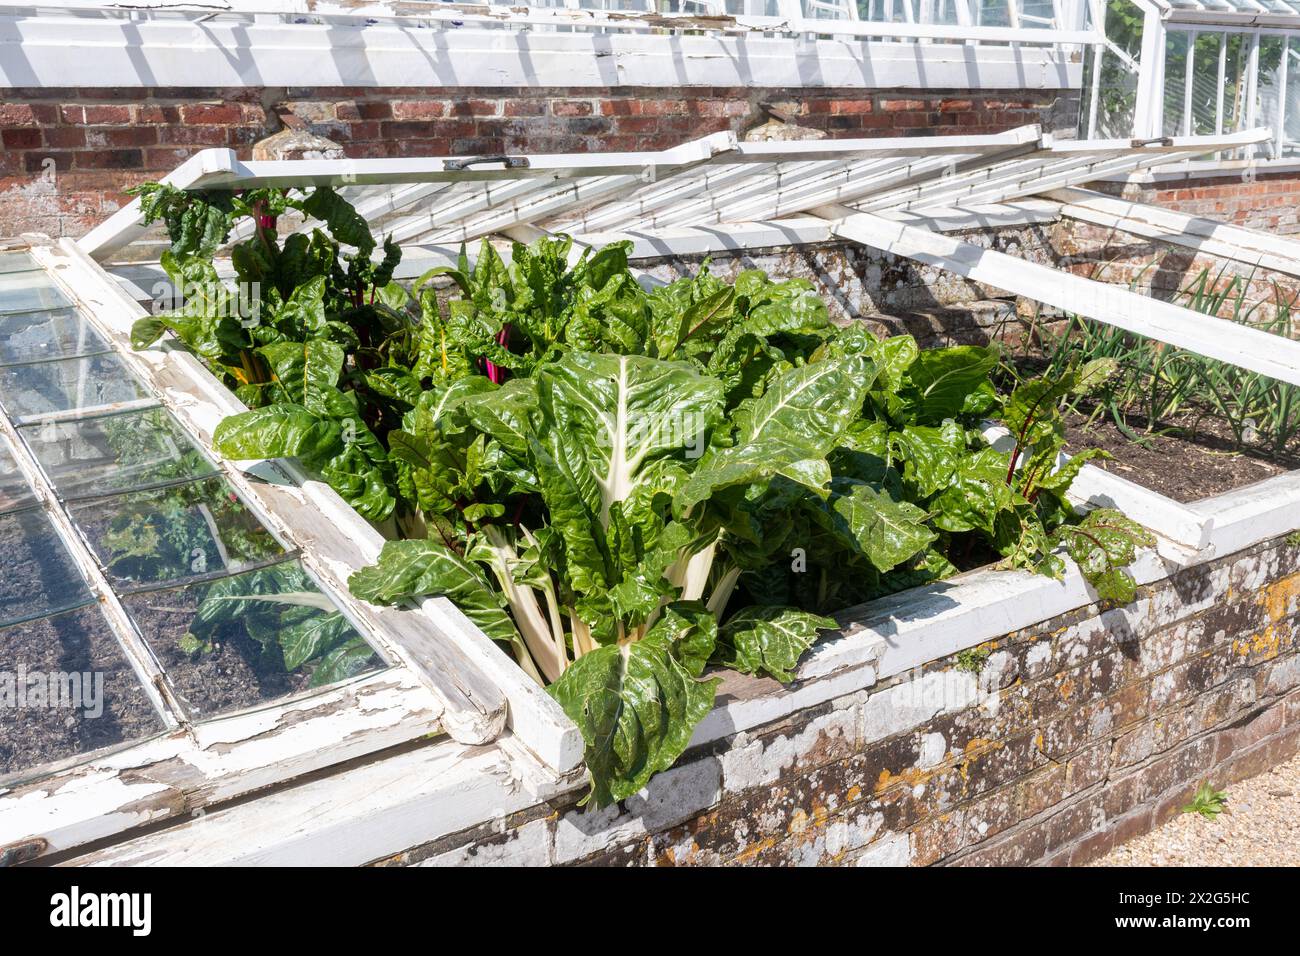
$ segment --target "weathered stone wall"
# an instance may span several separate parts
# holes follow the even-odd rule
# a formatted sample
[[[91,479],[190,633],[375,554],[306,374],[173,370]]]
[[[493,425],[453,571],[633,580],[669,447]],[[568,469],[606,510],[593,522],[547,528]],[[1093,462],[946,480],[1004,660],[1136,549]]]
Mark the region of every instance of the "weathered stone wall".
[[[1278,539],[1142,587],[1134,604],[1116,610],[1090,606],[981,645],[988,655],[955,655],[770,725],[701,747],[652,782],[648,796],[592,814],[576,807],[577,794],[378,862],[385,864],[606,864],[631,865],[858,864],[1081,864],[1174,815],[1203,779],[1221,787],[1265,769],[1300,750],[1300,659],[1295,642],[1300,604],[1300,548]]]
[[[202,148],[229,147],[248,160],[253,143],[281,128],[280,113],[291,113],[313,133],[340,144],[348,157],[462,156],[503,153],[660,150],[718,130],[743,130],[767,118],[759,104],[769,104],[799,124],[839,137],[993,133],[1034,122],[1051,131],[1071,133],[1077,125],[1078,91],[1066,90],[977,93],[955,90],[770,89],[752,88],[607,89],[339,88],[153,89],[7,89],[0,98],[0,237],[36,230],[54,237],[82,235],[123,204],[125,188],[143,180],[159,178]]]

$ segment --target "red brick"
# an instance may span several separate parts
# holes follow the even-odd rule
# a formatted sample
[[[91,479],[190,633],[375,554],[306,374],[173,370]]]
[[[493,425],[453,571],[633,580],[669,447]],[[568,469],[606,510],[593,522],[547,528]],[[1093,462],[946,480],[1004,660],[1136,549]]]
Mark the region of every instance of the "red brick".
[[[184,123],[199,125],[207,124],[234,125],[241,123],[244,119],[244,114],[237,104],[222,103],[224,104],[190,104],[181,106],[181,118]]]
[[[28,128],[17,128],[13,129],[6,129],[0,132],[0,140],[6,149],[36,149],[42,147],[42,137],[40,129]]]
[[[25,157],[25,166],[27,171],[33,173],[43,173],[47,171],[51,162],[57,171],[68,171],[72,166],[74,153],[68,152],[54,152],[42,150],[38,152],[26,152]]]
[[[590,101],[580,100],[551,100],[550,105],[552,115],[559,117],[591,116],[594,112],[593,105]]]
[[[226,127],[177,125],[160,127],[159,142],[164,145],[221,146],[228,146],[228,132]]]
[[[926,101],[913,99],[882,99],[880,102],[881,109],[887,112],[913,111],[929,109],[929,105]]]
[[[136,126],[123,128],[91,128],[83,130],[87,144],[94,147],[152,146],[158,142],[158,131],[156,127],[146,126]]]
[[[448,104],[442,101],[426,100],[419,101],[398,101],[391,104],[391,114],[394,119],[407,121],[435,119],[444,117],[448,115]]]
[[[869,113],[873,112],[873,103],[869,98],[848,100],[835,100],[830,102],[830,113],[837,115]]]
[[[40,122],[32,105],[15,103],[0,103],[0,126],[13,126],[36,125]]]
[[[135,122],[139,124],[147,124],[158,125],[176,123],[180,122],[180,111],[178,107],[170,106],[154,105],[140,105],[135,108]]]
[[[544,115],[546,110],[544,101],[539,100],[514,99],[505,101],[502,108],[502,115],[508,117],[516,117],[539,116]]]
[[[88,125],[122,125],[131,123],[131,113],[129,107],[116,105],[88,105],[83,108],[83,122]]]
[[[93,150],[77,153],[75,161],[78,168],[89,169],[129,169],[141,167],[143,160],[141,149],[126,149],[124,150]]]
[[[363,102],[355,104],[360,118],[367,120],[378,120],[389,119],[393,117],[393,106],[386,102]]]
[[[59,148],[75,148],[84,147],[86,143],[86,131],[79,127],[54,126],[44,129],[45,142],[48,146]]]
[[[150,170],[163,170],[170,171],[190,157],[194,150],[181,147],[179,148],[167,148],[145,149],[144,154],[144,168]]]

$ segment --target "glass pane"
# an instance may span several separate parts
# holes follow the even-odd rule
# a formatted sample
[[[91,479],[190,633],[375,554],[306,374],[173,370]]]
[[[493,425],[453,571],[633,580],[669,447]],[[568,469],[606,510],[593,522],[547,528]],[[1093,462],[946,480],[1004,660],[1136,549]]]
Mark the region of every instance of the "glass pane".
[[[0,629],[0,707],[4,708],[0,726],[0,775],[9,775],[42,764],[149,737],[165,730],[99,608],[93,606]]]
[[[22,313],[0,316],[0,364],[12,364],[57,358],[88,355],[109,350],[111,346],[74,310],[49,312]]]
[[[1224,36],[1219,33],[1202,33],[1196,35],[1193,65],[1192,135],[1211,135],[1216,133],[1219,121],[1219,85],[1221,52]]]
[[[1284,118],[1283,155],[1294,156],[1300,149],[1300,37],[1293,36],[1288,39],[1288,60]]]
[[[153,591],[123,596],[123,603],[166,670],[174,688],[192,714],[207,717],[263,704],[315,687],[319,687],[384,666],[380,658],[318,589],[296,560],[236,576],[165,591]]]
[[[188,483],[72,503],[68,510],[116,587],[133,589],[174,585],[207,575],[238,571],[282,557],[286,550],[246,507],[223,478],[215,477]]]
[[[1183,135],[1185,97],[1185,85],[1189,44],[1189,34],[1182,32],[1170,32],[1165,37],[1166,52],[1164,97],[1163,102],[1163,136],[1176,136]]]
[[[72,303],[47,274],[42,271],[0,274],[0,313],[26,312],[70,307]]]
[[[12,454],[5,445],[0,444],[0,513],[5,513],[30,507],[37,503],[37,499],[20,471]]]
[[[1282,77],[1282,63],[1286,50],[1286,38],[1275,35],[1261,35],[1259,45],[1256,97],[1257,101],[1256,124],[1274,131],[1274,141],[1259,146],[1260,154],[1277,159],[1281,154],[1276,138],[1283,118],[1281,113]]]
[[[11,251],[7,252],[0,252],[0,275],[22,271],[39,270],[39,266],[29,253],[22,251]]]
[[[0,368],[0,401],[12,417],[36,416],[73,409],[93,407],[150,398],[148,394],[117,356],[109,354],[86,358],[79,358]]]
[[[1223,132],[1235,132],[1245,128],[1246,112],[1247,71],[1251,41],[1249,35],[1240,33],[1229,33],[1227,37],[1226,48]]]
[[[0,626],[46,615],[86,604],[94,599],[65,547],[42,510],[30,510],[0,517],[0,608]]]
[[[151,408],[78,421],[46,422],[24,427],[21,432],[61,497],[65,500],[143,488],[179,479],[196,478],[216,473],[215,467],[163,408]]]

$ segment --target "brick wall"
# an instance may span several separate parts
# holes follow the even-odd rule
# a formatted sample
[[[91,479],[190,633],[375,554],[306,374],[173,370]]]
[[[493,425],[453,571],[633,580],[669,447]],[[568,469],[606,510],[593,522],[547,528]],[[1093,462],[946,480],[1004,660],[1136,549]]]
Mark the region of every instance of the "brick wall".
[[[1222,787],[1266,769],[1300,750],[1300,666],[1295,631],[1300,602],[1300,550],[1281,539],[1182,572],[1139,591],[1136,602],[1118,610],[1090,606],[990,642],[978,675],[953,656],[770,725],[698,749],[651,783],[650,794],[593,814],[577,809],[575,794],[380,861],[385,864],[575,864],[662,865],[841,864],[1082,864],[1175,815],[1203,779]]]
[[[788,90],[718,89],[523,90],[504,96],[500,90],[355,89],[0,90],[0,236],[36,230],[54,236],[82,234],[122,204],[124,187],[163,175],[199,149],[230,146],[247,159],[253,143],[281,128],[276,109],[288,108],[314,131],[342,145],[349,157],[376,157],[566,151],[657,150],[715,131],[746,128],[764,119],[758,104],[768,103],[807,125],[837,137],[950,133],[992,133],[1033,122],[1052,130],[1073,130],[1077,114],[1077,92],[1056,91],[991,95],[954,91],[890,92],[807,90],[792,98]]]
[[[1280,234],[1300,233],[1300,173],[1292,171],[1254,175],[1250,180],[1238,175],[1139,185],[1102,184],[1099,188],[1138,201]]]

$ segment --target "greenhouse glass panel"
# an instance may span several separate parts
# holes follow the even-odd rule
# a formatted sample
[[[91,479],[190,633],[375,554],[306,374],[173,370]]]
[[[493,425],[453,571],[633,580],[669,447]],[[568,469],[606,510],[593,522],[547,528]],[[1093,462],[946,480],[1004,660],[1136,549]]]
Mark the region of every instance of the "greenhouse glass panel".
[[[5,543],[0,555],[0,626],[11,624],[84,605],[93,601],[93,596],[70,554],[42,509],[32,509],[0,516],[0,541]]]
[[[6,706],[0,725],[0,780],[7,780],[30,768],[143,739],[165,731],[165,725],[149,701],[100,608],[89,606],[0,628],[0,697]]]
[[[62,291],[44,272],[32,271],[20,271],[0,274],[0,314],[68,308],[73,304]]]
[[[1288,38],[1287,64],[1285,93],[1285,110],[1282,139],[1282,155],[1295,156],[1300,146],[1300,35],[1293,35]]]
[[[10,312],[0,330],[22,329],[26,335],[0,339],[0,355],[30,360],[0,367],[0,406],[16,428],[23,445],[0,450],[0,528],[8,566],[0,576],[0,627],[76,609],[111,591],[109,605],[122,607],[105,618],[119,640],[178,690],[168,701],[178,720],[195,720],[273,701],[387,666],[240,495],[212,460],[150,392],[83,315],[71,312],[38,314]],[[24,467],[52,490],[61,507],[50,519],[24,478]],[[47,273],[28,269],[7,275],[25,279],[22,289],[43,288],[59,294]],[[88,346],[110,351],[68,359],[59,353]],[[0,283],[0,306],[12,302],[13,283]]]
[[[1212,135],[1221,128],[1220,75],[1226,59],[1226,36],[1221,33],[1199,33],[1194,36],[1194,48],[1192,72],[1191,128],[1188,135]]]
[[[0,252],[0,275],[26,271],[36,271],[40,268],[33,258],[26,252]]]
[[[32,418],[70,410],[91,408],[150,399],[149,393],[135,380],[117,355],[106,354],[97,356],[4,367],[0,369],[0,401],[11,416],[17,418]]]
[[[0,515],[31,507],[36,504],[37,500],[10,451],[0,444]]]
[[[1283,97],[1287,80],[1285,59],[1286,53],[1286,37],[1279,35],[1261,35],[1259,39],[1258,66],[1256,89],[1256,124],[1276,131],[1280,129],[1284,119],[1285,103]],[[1276,137],[1271,143],[1260,148],[1262,152],[1276,159],[1282,154]]]
[[[344,616],[318,588],[296,559],[216,581],[125,595],[123,605],[166,670],[180,698],[195,718],[204,718],[263,704],[384,667],[383,662]]]
[[[145,408],[78,421],[37,423],[19,430],[62,499],[69,500],[151,487],[216,474],[216,468],[163,408]]]
[[[245,506],[224,478],[214,477],[192,482],[74,503],[67,509],[116,588],[124,591],[175,585],[220,573],[234,573],[284,557],[285,549]]]
[[[5,365],[91,355],[109,351],[111,346],[74,310],[31,312],[0,316],[0,364]]]
[[[1165,64],[1165,83],[1163,105],[1163,135],[1168,136],[1183,135],[1188,59],[1188,52],[1191,47],[1188,34],[1184,32],[1171,32],[1166,35]]]

